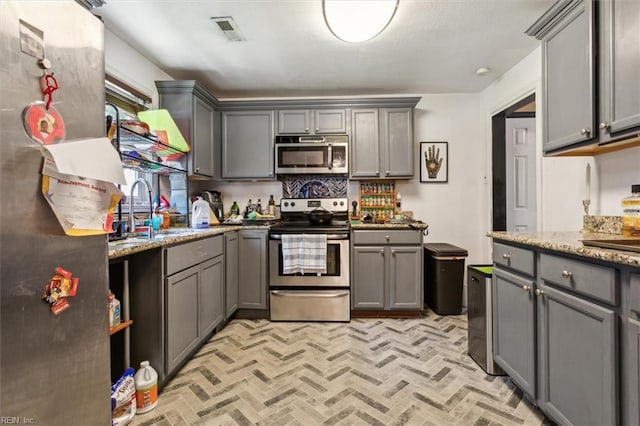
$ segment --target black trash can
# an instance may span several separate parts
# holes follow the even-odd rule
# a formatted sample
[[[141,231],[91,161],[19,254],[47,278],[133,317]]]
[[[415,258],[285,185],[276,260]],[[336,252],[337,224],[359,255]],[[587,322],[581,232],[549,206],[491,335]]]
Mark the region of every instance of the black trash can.
[[[440,315],[460,315],[462,310],[462,297],[465,259],[468,254],[467,250],[447,243],[428,243],[424,246],[424,302],[436,313]]]

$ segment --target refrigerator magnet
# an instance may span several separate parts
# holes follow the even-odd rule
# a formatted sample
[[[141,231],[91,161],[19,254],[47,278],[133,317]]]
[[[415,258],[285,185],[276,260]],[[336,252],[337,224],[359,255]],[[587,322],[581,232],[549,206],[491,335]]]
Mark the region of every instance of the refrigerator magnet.
[[[28,136],[33,140],[41,144],[52,144],[60,142],[65,138],[66,130],[62,117],[54,107],[51,107],[47,110],[43,101],[37,101],[32,103],[23,110],[23,126]]]

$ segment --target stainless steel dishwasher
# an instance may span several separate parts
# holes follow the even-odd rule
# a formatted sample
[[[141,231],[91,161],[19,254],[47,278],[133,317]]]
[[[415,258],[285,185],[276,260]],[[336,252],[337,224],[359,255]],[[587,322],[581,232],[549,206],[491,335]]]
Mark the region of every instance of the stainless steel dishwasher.
[[[505,375],[504,371],[494,362],[493,351],[492,297],[492,271],[493,267],[490,265],[469,265],[467,269],[468,312],[468,354],[488,374],[493,375]]]

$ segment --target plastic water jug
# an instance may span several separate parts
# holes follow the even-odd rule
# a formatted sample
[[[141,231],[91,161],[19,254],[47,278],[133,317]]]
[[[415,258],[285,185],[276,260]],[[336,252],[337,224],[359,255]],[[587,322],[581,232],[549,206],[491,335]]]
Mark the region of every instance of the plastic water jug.
[[[204,228],[208,228],[210,224],[209,209],[209,203],[202,199],[201,197],[197,197],[197,200],[192,203],[192,227],[201,229]]]
[[[150,365],[149,361],[142,361],[140,364],[140,369],[135,373],[134,378],[136,393],[136,413],[139,414],[145,413],[156,407],[158,402],[158,377],[157,373]]]

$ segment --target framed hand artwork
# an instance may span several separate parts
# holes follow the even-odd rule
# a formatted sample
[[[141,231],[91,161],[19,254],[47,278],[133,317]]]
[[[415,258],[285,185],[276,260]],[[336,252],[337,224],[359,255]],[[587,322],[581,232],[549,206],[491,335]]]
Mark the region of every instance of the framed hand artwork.
[[[448,179],[448,142],[420,142],[420,183],[447,183]]]

